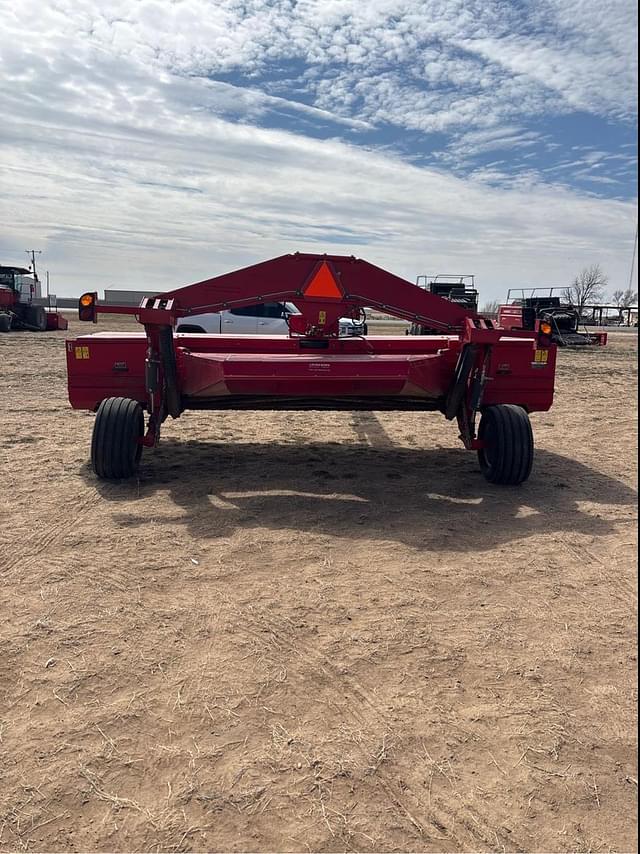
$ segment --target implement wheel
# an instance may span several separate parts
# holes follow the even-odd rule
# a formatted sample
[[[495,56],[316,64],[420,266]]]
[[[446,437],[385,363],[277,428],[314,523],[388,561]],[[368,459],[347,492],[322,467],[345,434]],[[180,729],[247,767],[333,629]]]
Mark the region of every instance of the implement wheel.
[[[94,424],[91,451],[91,461],[94,472],[100,479],[124,479],[134,475],[138,467],[142,451],[141,439],[144,433],[144,417],[142,408],[138,402],[127,398],[116,397],[103,400],[99,406]]]
[[[482,473],[489,482],[504,485],[519,485],[528,479],[532,467],[534,446],[532,429],[528,415],[523,408],[513,405],[500,404],[487,407],[482,414],[477,437],[485,442],[486,446],[478,451],[478,456]]]

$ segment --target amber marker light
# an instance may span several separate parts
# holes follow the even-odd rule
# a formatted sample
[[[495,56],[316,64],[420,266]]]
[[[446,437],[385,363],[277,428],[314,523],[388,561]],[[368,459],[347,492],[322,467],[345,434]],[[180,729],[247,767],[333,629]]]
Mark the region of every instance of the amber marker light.
[[[81,321],[97,323],[97,292],[89,292],[82,295],[79,299],[79,320]]]

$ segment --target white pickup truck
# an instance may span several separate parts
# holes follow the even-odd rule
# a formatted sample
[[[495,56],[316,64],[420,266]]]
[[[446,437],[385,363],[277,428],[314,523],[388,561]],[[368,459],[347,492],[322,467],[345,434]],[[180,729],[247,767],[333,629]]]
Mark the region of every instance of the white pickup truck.
[[[207,333],[288,335],[287,318],[291,315],[300,313],[292,303],[267,303],[245,306],[219,312],[194,315],[179,320],[176,329],[176,333]],[[361,336],[367,334],[367,324],[348,318],[340,318],[340,336]]]

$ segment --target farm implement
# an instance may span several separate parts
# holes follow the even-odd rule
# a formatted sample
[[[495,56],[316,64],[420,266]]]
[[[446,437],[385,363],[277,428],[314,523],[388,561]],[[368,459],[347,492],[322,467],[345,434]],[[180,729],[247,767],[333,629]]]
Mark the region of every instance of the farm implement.
[[[36,274],[25,268],[0,265],[0,332],[8,332],[12,329],[25,330],[35,332],[68,329],[68,322],[60,312],[46,308],[40,304],[42,300],[40,282]]]
[[[416,280],[416,285],[432,293],[459,304],[473,312],[477,312],[478,306],[478,292],[475,287],[475,275],[444,275],[440,274],[435,276],[419,275]],[[424,335],[437,334],[438,330],[414,321],[410,326],[407,334],[416,335]]]
[[[526,289],[509,289],[507,296],[507,303],[498,307],[498,324],[505,329],[527,329],[532,330],[537,326],[546,329],[552,341],[561,347],[604,346],[607,342],[607,333],[580,331],[580,313],[557,293],[562,289],[552,288],[528,288]]]
[[[120,479],[135,474],[143,448],[157,446],[163,421],[191,409],[300,410],[401,410],[438,411],[457,424],[464,447],[477,451],[482,472],[491,483],[520,484],[529,477],[533,460],[533,440],[529,412],[549,410],[553,400],[556,346],[537,324],[533,330],[504,330],[472,310],[419,287],[365,261],[353,257],[299,254],[285,255],[143,300],[138,307],[99,304],[96,293],[86,293],[79,299],[79,319],[96,322],[99,313],[133,314],[145,330],[137,333],[96,333],[67,340],[68,390],[72,407],[96,412],[91,449],[92,467],[99,478]],[[289,334],[276,336],[175,333],[174,329],[181,317],[273,302],[293,303],[300,313],[289,316]],[[430,336],[339,336],[340,317],[360,318],[365,306],[437,331]]]

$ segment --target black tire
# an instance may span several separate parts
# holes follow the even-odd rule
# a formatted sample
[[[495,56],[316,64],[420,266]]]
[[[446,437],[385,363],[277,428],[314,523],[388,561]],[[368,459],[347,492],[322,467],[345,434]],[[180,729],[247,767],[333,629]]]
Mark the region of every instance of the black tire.
[[[11,328],[12,324],[12,319],[10,314],[4,313],[0,313],[0,333],[5,332],[9,332]]]
[[[47,314],[44,308],[40,306],[30,306],[26,314],[26,322],[37,331],[46,331],[47,327]]]
[[[204,328],[198,325],[190,324],[181,324],[176,328],[176,333],[205,333],[206,331]]]
[[[142,408],[138,402],[127,398],[116,397],[103,400],[99,406],[94,424],[91,449],[91,461],[94,472],[100,479],[122,479],[131,477],[136,473],[142,452],[142,445],[140,441],[144,433],[144,417]]]
[[[519,485],[528,479],[532,468],[534,448],[533,434],[528,414],[521,406],[501,404],[487,407],[483,412],[480,422],[478,437],[486,443],[486,447],[477,452],[483,476],[491,483],[505,485]]]

